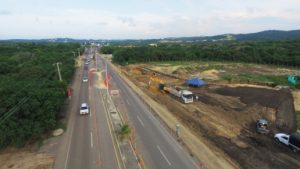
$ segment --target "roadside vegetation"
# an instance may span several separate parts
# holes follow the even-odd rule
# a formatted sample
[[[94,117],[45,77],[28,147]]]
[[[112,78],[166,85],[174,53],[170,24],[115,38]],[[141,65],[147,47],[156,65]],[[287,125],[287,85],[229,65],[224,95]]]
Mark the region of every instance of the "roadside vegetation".
[[[113,62],[120,64],[124,64],[160,61],[198,61],[200,60],[221,61],[242,62],[251,63],[268,64],[300,67],[300,40],[294,40],[292,41],[272,41],[250,42],[230,42],[208,43],[193,43],[173,44],[175,43],[167,44],[158,44],[157,47],[153,46],[108,46],[101,49],[104,54],[113,54]]]
[[[65,101],[67,84],[69,83],[73,75],[75,69],[74,64],[74,56],[72,52],[80,48],[80,44],[56,44],[52,43],[48,44],[20,43],[8,43],[6,44],[0,44],[0,116],[0,149],[4,148],[10,145],[19,147],[30,141],[39,140],[42,135],[60,125],[58,121],[62,107]],[[60,62],[60,68],[63,81],[59,82],[56,66],[52,64]]]
[[[245,74],[241,74],[237,76],[231,75],[227,75],[221,78],[225,79],[223,80],[228,80],[229,82],[234,81],[246,82],[251,83],[258,83],[260,82],[265,84],[269,86],[276,87],[274,86],[281,85],[288,86],[290,85],[287,80],[287,76],[283,76],[269,75],[263,75]]]
[[[128,124],[124,124],[119,127],[121,127],[120,131],[117,132],[118,135],[120,140],[122,140],[126,139],[130,136],[131,132],[131,129]]]

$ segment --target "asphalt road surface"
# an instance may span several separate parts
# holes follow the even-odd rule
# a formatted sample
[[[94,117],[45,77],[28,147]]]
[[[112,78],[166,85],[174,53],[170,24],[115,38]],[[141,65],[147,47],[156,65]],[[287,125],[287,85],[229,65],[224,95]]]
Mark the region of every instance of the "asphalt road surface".
[[[109,81],[113,86],[119,90],[120,95],[123,99],[128,112],[129,119],[134,126],[136,135],[137,145],[141,153],[147,168],[152,169],[194,169],[199,168],[195,161],[188,154],[176,141],[167,131],[153,115],[149,110],[149,109],[124,82],[114,70],[110,68],[109,64],[107,64],[108,74],[113,78]],[[98,62],[102,62],[100,67],[105,67],[105,60],[99,56]],[[174,128],[176,125],[174,123]]]
[[[100,90],[105,90],[94,86],[97,81],[97,77],[92,71],[95,66],[91,58],[91,62],[78,70],[73,88],[75,91],[71,102],[71,106],[69,112],[69,119],[66,133],[62,137],[57,156],[55,161],[54,168],[59,169],[124,169],[123,164],[119,153],[112,136],[113,132],[110,126],[104,104],[103,98],[101,97]],[[108,73],[112,78],[111,83],[120,90],[120,94],[124,101],[128,113],[129,119],[134,126],[137,142],[137,146],[141,153],[147,169],[194,169],[199,168],[193,159],[189,155],[176,141],[167,131],[140,100],[136,95],[121,79],[116,72],[114,72],[108,65]],[[80,104],[86,102],[90,107],[90,114],[86,115],[79,115]],[[97,57],[98,66],[103,70],[105,62],[103,58]],[[90,56],[94,49],[88,49],[85,53],[85,62]],[[88,82],[82,82],[82,78],[86,75],[90,78]]]
[[[97,79],[89,70],[95,66],[89,57],[92,49],[88,49],[85,53],[84,58],[85,63],[89,58],[91,61],[89,64],[85,64],[79,71],[77,78],[75,79],[74,90],[78,90],[74,94],[72,102],[73,103],[70,111],[68,125],[66,133],[63,136],[59,150],[55,162],[54,169],[122,169],[119,153],[117,151],[112,138],[112,134],[104,107],[102,98],[100,94],[100,89],[96,88],[93,84]],[[79,115],[80,105],[84,102],[90,106],[90,113],[87,115]],[[83,82],[82,79],[85,75],[89,76],[89,82]]]

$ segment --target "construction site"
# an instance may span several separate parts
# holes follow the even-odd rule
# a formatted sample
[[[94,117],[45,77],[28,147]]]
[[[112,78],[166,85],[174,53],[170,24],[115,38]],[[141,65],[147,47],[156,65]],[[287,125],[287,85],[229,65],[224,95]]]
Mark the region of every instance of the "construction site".
[[[300,158],[299,154],[292,151],[288,148],[274,141],[273,137],[275,133],[282,132],[291,133],[297,131],[297,120],[295,110],[299,111],[299,91],[282,86],[270,87],[268,85],[249,82],[245,83],[230,81],[225,81],[221,78],[223,74],[251,73],[259,74],[262,73],[282,75],[293,74],[299,74],[300,70],[276,69],[262,66],[258,67],[242,67],[222,66],[222,70],[215,66],[213,70],[207,67],[191,66],[170,65],[166,64],[159,65],[141,64],[120,67],[123,73],[145,93],[158,103],[166,107],[175,117],[198,137],[205,138],[205,142],[212,150],[216,151],[230,159],[240,168],[252,169],[253,168],[276,169],[288,168],[291,169],[299,169],[300,165]],[[189,85],[187,81],[194,77],[198,77],[190,82],[201,79],[199,85]],[[258,131],[258,121],[267,123],[266,128],[261,127]]]

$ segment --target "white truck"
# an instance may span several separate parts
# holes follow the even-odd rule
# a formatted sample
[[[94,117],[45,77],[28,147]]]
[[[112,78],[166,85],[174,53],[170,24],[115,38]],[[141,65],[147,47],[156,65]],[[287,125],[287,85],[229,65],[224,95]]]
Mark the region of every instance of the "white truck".
[[[278,142],[280,142],[287,146],[291,147],[294,152],[296,152],[300,151],[300,133],[294,133],[290,135],[288,134],[282,133],[278,133],[274,135],[274,139]]]
[[[172,87],[165,87],[165,91],[166,91],[175,96],[179,98],[185,103],[189,103],[193,102],[193,93],[191,91],[185,90],[178,90]]]

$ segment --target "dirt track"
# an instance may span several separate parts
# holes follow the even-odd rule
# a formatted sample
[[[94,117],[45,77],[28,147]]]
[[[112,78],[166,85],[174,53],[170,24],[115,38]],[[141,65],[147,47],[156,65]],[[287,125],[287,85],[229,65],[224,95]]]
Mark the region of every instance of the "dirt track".
[[[235,161],[243,168],[256,168],[277,169],[285,168],[298,169],[300,166],[300,159],[299,155],[292,152],[286,147],[275,142],[272,137],[272,133],[279,131],[285,131],[290,132],[295,131],[296,125],[294,108],[292,94],[287,90],[275,90],[262,88],[242,87],[233,88],[216,85],[210,85],[204,88],[196,89],[190,89],[200,97],[198,102],[187,104],[183,104],[176,100],[168,94],[153,91],[147,88],[147,78],[140,74],[134,76],[130,75],[131,80],[139,85],[142,90],[159,103],[166,106],[182,123],[199,136],[206,138],[210,144],[211,148],[217,151],[221,150],[227,154],[231,159]],[[271,122],[271,131],[270,135],[263,135],[255,133],[255,121],[262,117]],[[168,77],[161,77],[167,82]]]

